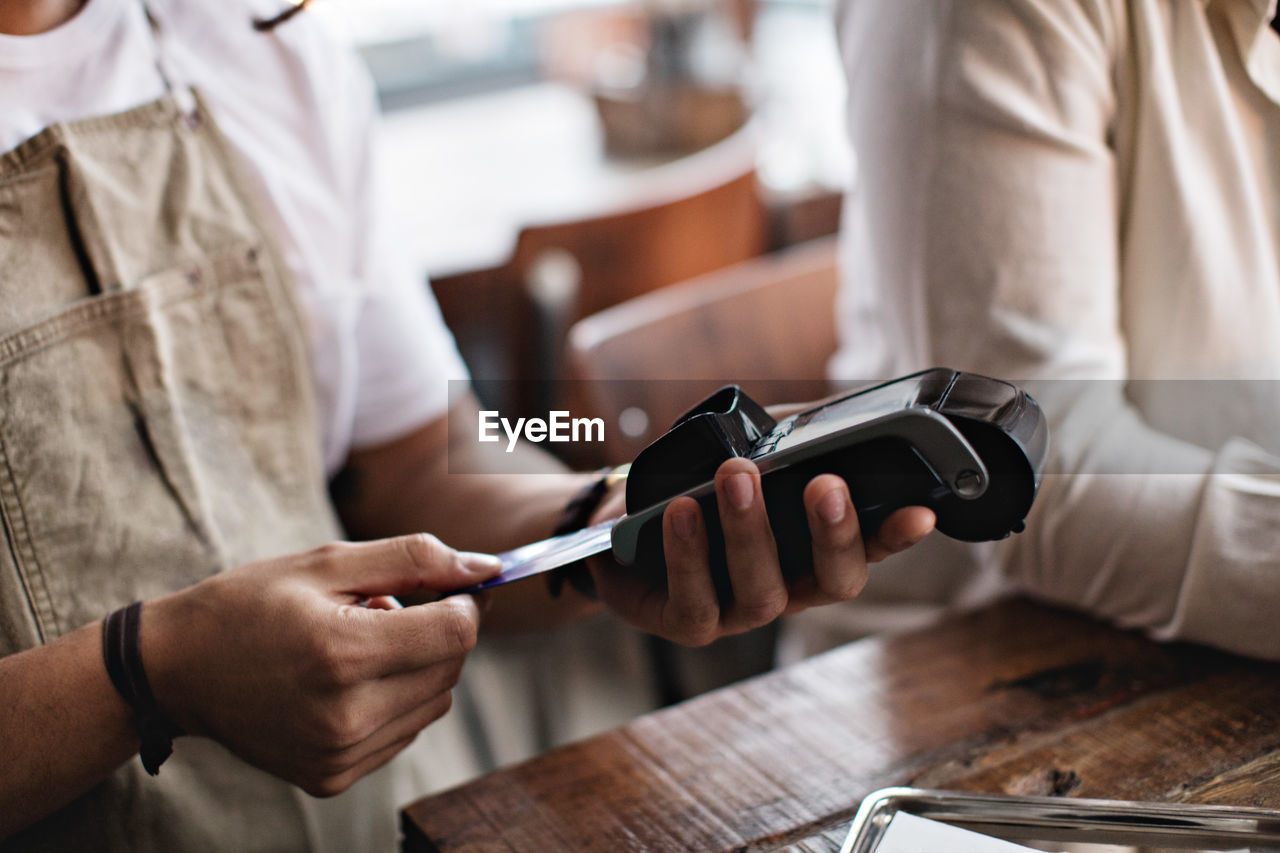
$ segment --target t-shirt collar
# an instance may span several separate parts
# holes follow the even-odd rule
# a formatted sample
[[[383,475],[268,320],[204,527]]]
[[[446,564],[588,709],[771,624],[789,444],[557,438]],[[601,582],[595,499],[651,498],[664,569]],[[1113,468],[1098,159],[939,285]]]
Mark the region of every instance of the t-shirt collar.
[[[15,70],[30,69],[75,61],[96,47],[100,47],[105,33],[109,31],[131,0],[87,0],[84,6],[70,19],[52,30],[34,35],[22,35],[0,34],[0,67]]]

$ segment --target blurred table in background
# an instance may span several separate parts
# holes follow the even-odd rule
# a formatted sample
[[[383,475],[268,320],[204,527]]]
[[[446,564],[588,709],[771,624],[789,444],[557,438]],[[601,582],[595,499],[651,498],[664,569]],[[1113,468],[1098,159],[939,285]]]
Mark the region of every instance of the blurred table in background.
[[[521,227],[572,220],[642,205],[644,196],[652,193],[650,170],[663,160],[606,157],[602,124],[588,91],[562,82],[537,82],[387,111],[380,139],[384,162],[392,179],[390,204],[416,265],[424,274],[447,275],[498,265],[509,257]],[[766,206],[789,209],[798,206],[833,211],[832,201],[847,185],[851,171],[840,118],[844,88],[828,12],[820,6],[775,4],[763,6],[756,23],[746,95],[755,115],[754,157]]]
[[[660,200],[693,194],[756,168],[761,130],[753,125],[702,151],[661,158],[614,158],[606,155],[601,124],[590,93],[562,83],[538,83],[437,104],[427,109],[389,113],[385,118],[381,152],[392,179],[392,210],[420,270],[436,278],[500,265],[511,258],[520,232],[527,228],[576,221],[648,207]]]
[[[1167,646],[1067,613],[1013,600],[915,632],[869,638],[787,668],[710,693],[410,805],[403,813],[407,851],[671,851],[790,851],[794,853],[835,853],[862,798],[878,788],[901,785],[964,791],[1280,808],[1280,668],[1188,646]]]

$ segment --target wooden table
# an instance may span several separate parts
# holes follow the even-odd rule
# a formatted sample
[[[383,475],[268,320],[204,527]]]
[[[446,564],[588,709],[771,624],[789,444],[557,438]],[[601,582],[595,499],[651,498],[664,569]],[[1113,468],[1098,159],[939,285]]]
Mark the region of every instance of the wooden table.
[[[1162,646],[1077,616],[1021,602],[1009,602],[917,632],[864,640],[802,663],[652,714],[596,738],[570,745],[413,804],[404,811],[407,850],[448,851],[836,851],[861,798],[877,788],[898,785],[989,792],[1280,807],[1280,668],[1188,646]]]

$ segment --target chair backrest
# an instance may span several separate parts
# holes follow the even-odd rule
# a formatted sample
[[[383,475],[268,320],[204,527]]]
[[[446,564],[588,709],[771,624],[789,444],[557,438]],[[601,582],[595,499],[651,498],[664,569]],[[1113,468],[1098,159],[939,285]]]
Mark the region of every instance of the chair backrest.
[[[570,295],[569,315],[573,321],[647,292],[700,275],[761,254],[767,247],[767,228],[754,168],[754,148],[747,148],[744,140],[731,140],[677,162],[653,168],[646,194],[631,201],[628,208],[574,221],[539,224],[522,229],[510,264],[529,288],[537,290],[538,265],[551,254],[564,254],[573,260],[578,278]]]
[[[697,401],[724,384],[737,383],[761,403],[799,402],[828,394],[824,368],[835,347],[836,239],[825,238],[745,262],[617,305],[577,322],[568,334],[568,373],[574,380],[574,405],[590,416],[605,419],[604,462],[630,459]]]
[[[708,148],[675,161],[644,168],[642,180],[629,180],[623,207],[583,218],[526,226],[520,233],[510,261],[499,267],[435,279],[432,284],[441,308],[477,379],[520,380],[515,408],[546,411],[547,395],[536,390],[538,383],[564,378],[562,357],[567,330],[575,320],[628,299],[751,258],[767,250],[769,235],[754,168],[755,142],[751,128]]]

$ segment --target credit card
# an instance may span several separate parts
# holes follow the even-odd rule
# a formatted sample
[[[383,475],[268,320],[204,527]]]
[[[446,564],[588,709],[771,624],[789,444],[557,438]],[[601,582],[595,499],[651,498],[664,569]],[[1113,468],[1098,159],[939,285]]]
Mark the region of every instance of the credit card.
[[[481,584],[457,590],[450,594],[476,592],[553,570],[570,564],[589,556],[609,551],[611,547],[611,531],[619,519],[612,519],[581,530],[533,543],[496,555],[501,560],[502,570],[499,575]]]

